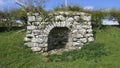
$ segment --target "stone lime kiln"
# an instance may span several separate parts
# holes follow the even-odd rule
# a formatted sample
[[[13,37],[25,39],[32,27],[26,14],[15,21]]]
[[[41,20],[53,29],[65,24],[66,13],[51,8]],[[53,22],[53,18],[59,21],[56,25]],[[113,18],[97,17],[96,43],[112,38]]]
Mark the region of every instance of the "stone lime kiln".
[[[46,52],[50,52],[52,54],[57,53],[59,51],[65,51],[81,49],[81,47],[82,47],[87,43],[94,41],[93,32],[91,22],[91,15],[83,12],[58,12],[52,13],[53,12],[49,13],[47,18],[43,18],[43,15],[40,13],[28,13],[27,16],[28,14],[27,33],[25,39],[24,37],[25,45],[29,47],[30,47],[32,51],[39,53]]]

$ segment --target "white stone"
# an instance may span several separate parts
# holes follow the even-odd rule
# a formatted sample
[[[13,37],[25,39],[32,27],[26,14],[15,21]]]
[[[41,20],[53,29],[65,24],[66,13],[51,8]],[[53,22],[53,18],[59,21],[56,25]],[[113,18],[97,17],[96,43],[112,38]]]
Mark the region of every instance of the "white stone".
[[[63,12],[58,12],[62,15],[65,13]]]
[[[89,33],[92,33],[94,31],[91,29],[87,29],[88,34]]]
[[[30,42],[23,44],[29,47],[38,47],[39,46],[38,43],[35,43]]]
[[[54,14],[55,15],[59,15],[56,11]]]
[[[33,25],[29,22],[27,22],[27,25],[29,26]]]
[[[27,30],[32,30],[36,28],[36,26],[27,26]]]
[[[31,30],[27,30],[27,34],[31,34],[33,32]]]
[[[81,25],[77,25],[76,28],[78,29],[82,29]]]
[[[78,46],[76,47],[80,46],[83,46],[84,44],[80,42],[73,42],[73,46]]]
[[[61,15],[57,16],[55,18],[56,22],[58,20],[62,20],[62,21],[66,19]]]
[[[77,15],[84,15],[84,13],[80,12],[78,13],[75,14]]]
[[[89,20],[88,25],[92,26],[91,25],[91,22]]]
[[[49,44],[44,44],[44,47],[47,47],[48,45]]]
[[[66,20],[69,22],[73,22],[75,20],[71,17]]]
[[[41,31],[39,30],[33,30],[34,35],[40,35],[41,33]]]
[[[91,33],[84,35],[87,37],[93,37],[93,34]]]
[[[28,21],[30,22],[35,21],[35,16],[28,16]]]
[[[64,27],[65,27],[66,23],[64,22],[62,22],[61,26]]]
[[[73,42],[73,46],[79,46],[81,45],[77,42]]]
[[[77,42],[79,40],[77,38],[73,38],[73,42]]]
[[[77,30],[73,30],[72,33],[77,33],[79,31]]]
[[[89,25],[82,25],[81,27],[85,29],[88,29],[89,27]]]
[[[91,16],[82,16],[82,19],[88,21],[92,20],[91,19]]]
[[[28,13],[26,14],[29,16],[32,14]]]
[[[79,21],[80,17],[78,16],[74,16],[74,19],[77,21]]]
[[[38,16],[40,14],[38,13],[33,13],[33,15]]]
[[[83,35],[82,34],[78,34],[77,33],[76,38],[78,38],[78,39],[83,37]]]
[[[50,16],[53,16],[53,14],[51,13],[47,14]]]
[[[29,38],[25,37],[24,40],[26,42],[30,42],[32,40]]]
[[[30,41],[32,42],[37,43],[43,43],[44,40],[39,38],[34,38]]]
[[[37,47],[32,47],[32,49],[31,47],[32,51],[37,52],[41,51],[41,48]]]
[[[81,38],[80,40],[81,42],[86,43],[87,41],[87,39],[85,38]]]
[[[69,15],[69,12],[65,12],[65,15]]]
[[[86,34],[86,30],[84,29],[80,29],[79,32],[80,34],[85,35]]]
[[[78,47],[80,49],[83,47]]]
[[[32,34],[27,34],[26,37],[29,38],[33,38],[35,36]]]
[[[89,37],[88,40],[88,42],[93,42],[94,40],[94,38],[93,37]]]
[[[78,24],[78,22],[74,21],[73,25],[74,24]]]
[[[34,25],[37,26],[41,23],[39,22],[34,22]]]

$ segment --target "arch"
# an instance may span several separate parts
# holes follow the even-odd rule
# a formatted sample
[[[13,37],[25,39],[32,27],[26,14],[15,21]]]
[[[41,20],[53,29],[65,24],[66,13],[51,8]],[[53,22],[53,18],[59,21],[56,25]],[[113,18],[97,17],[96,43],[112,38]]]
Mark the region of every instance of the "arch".
[[[66,27],[55,27],[51,30],[50,31],[50,32],[48,36],[48,42],[47,40],[48,47],[48,51],[56,49],[66,48],[68,43],[69,43],[70,29]]]

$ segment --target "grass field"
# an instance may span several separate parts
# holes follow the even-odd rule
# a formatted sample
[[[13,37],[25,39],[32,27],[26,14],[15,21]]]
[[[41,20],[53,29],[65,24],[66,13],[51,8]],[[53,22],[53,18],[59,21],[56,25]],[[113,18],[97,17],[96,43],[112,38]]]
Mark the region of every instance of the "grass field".
[[[100,61],[96,62],[98,63],[91,61],[93,60],[87,61],[83,59],[80,59],[70,62],[65,61],[61,62],[45,62],[43,61],[43,57],[41,55],[33,53],[30,49],[24,46],[23,45],[23,39],[25,35],[25,32],[17,34],[16,32],[18,31],[14,31],[8,32],[0,33],[0,68],[120,68],[120,28],[116,27],[106,27],[106,28],[99,30],[94,30],[96,31],[96,35],[95,36],[96,40],[95,42],[99,43],[103,43],[108,51],[109,51],[110,54],[107,56],[103,56]]]

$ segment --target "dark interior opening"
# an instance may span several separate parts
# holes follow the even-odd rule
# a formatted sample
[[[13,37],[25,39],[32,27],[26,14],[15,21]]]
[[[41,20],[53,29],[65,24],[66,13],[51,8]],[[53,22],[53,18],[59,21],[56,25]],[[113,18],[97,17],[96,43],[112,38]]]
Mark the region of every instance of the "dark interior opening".
[[[56,49],[66,48],[65,47],[68,42],[69,35],[70,31],[67,27],[56,27],[54,28],[50,31],[50,32],[48,36],[48,51]]]

